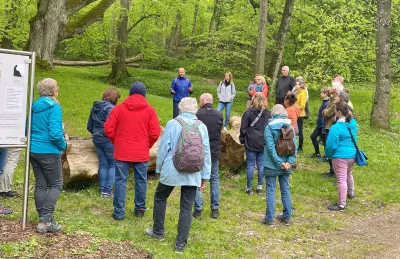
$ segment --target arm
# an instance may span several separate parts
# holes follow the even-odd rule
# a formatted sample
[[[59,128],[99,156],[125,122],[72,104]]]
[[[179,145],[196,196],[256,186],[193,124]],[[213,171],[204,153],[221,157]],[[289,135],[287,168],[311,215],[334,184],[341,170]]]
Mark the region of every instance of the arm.
[[[217,88],[217,94],[218,100],[221,100],[221,92],[222,82],[220,82]]]
[[[265,83],[262,89],[262,92],[267,99],[268,97],[268,85]]]
[[[306,106],[306,95],[304,91],[304,89],[298,96],[299,100],[298,105],[297,107],[302,111],[304,111]]]
[[[50,110],[49,119],[49,132],[50,138],[53,143],[59,150],[63,150],[66,148],[66,144],[63,133],[62,124],[62,118],[61,107],[57,105],[56,105]]]
[[[329,103],[327,107],[323,112],[323,116],[328,118],[332,117],[335,113],[336,109],[336,103],[334,102],[330,102],[332,103]]]
[[[189,94],[192,94],[193,93],[192,82],[188,79],[187,78],[188,84],[188,90]]]
[[[248,93],[249,95],[250,93],[250,92],[252,89],[253,83],[250,83],[247,89]]]
[[[158,119],[156,113],[154,109],[152,109],[151,112],[151,117],[148,125],[149,129],[149,148],[151,148],[158,139],[160,135],[160,131],[161,131]]]
[[[210,148],[208,131],[206,126],[203,122],[201,125],[200,123],[199,129],[201,130],[203,147],[204,155],[205,156],[204,163],[202,170],[201,175],[202,180],[208,180],[210,179],[211,171],[211,153]]]
[[[295,154],[289,155],[288,154],[287,160],[288,164],[289,162],[291,166],[296,163],[297,150],[296,149]],[[296,144],[297,140],[296,137],[293,138],[294,145],[296,148]]]
[[[256,92],[256,85],[252,86],[252,87],[249,93],[250,96],[254,96]]]
[[[91,117],[92,117],[93,107],[90,112],[90,113],[87,124],[87,129],[92,135],[93,133],[93,123]]]
[[[338,146],[339,140],[339,135],[336,128],[337,128],[335,124],[334,126],[331,127],[327,138],[325,150],[325,155],[326,157],[331,158]]]
[[[245,137],[247,133],[249,127],[251,123],[250,120],[250,118],[248,110],[243,114],[241,121],[240,133],[239,138],[240,142],[242,145],[245,144]]]
[[[177,79],[173,79],[171,83],[171,84],[170,94],[175,94],[176,92],[176,87],[175,80]]]
[[[104,125],[104,131],[107,137],[114,143],[115,135],[118,122],[117,115],[118,111],[118,107],[115,107],[111,112],[109,116]]]
[[[272,161],[275,165],[277,168],[281,168],[281,167],[284,162],[282,158],[278,156],[277,152],[276,151],[276,146],[271,127],[267,126],[264,133],[265,143],[266,143],[267,151],[270,155],[273,161]]]
[[[232,81],[231,86],[231,90],[232,100],[233,102],[233,98],[234,99],[236,95],[236,91],[234,83]]]
[[[156,163],[156,173],[160,173],[165,159],[171,149],[171,131],[174,122],[172,120],[167,123],[164,133],[160,142],[158,148]]]

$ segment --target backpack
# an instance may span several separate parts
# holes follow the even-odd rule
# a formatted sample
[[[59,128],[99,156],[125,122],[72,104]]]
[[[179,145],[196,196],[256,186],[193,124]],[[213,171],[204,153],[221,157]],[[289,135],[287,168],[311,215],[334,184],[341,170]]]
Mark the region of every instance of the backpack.
[[[296,148],[293,139],[295,136],[293,128],[284,126],[280,128],[280,133],[282,134],[279,134],[278,139],[276,143],[276,151],[279,156],[290,155],[291,155],[295,154]]]
[[[182,130],[180,134],[176,151],[173,157],[173,163],[176,169],[181,172],[192,173],[198,172],[202,170],[204,163],[204,153],[203,148],[202,137],[199,129],[199,125],[203,122],[197,119],[193,125],[188,124],[181,118],[175,118],[182,126]]]

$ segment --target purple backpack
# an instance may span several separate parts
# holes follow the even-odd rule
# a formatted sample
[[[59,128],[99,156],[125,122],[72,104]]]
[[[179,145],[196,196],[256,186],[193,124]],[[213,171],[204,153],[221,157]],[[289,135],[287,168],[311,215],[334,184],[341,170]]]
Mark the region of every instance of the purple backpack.
[[[176,169],[181,172],[191,173],[195,173],[201,171],[203,167],[204,163],[204,153],[203,148],[202,137],[198,126],[202,123],[200,120],[196,120],[194,124],[189,124],[185,122],[182,118],[175,118],[182,126],[182,130],[179,138],[176,151],[173,157],[173,162]]]

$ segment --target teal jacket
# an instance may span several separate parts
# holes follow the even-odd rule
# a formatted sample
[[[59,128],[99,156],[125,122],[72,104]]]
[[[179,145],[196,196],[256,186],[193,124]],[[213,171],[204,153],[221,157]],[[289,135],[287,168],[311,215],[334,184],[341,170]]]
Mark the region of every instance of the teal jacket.
[[[292,167],[296,161],[296,153],[292,155],[279,156],[276,151],[276,143],[280,134],[280,130],[282,126],[286,125],[287,127],[291,127],[290,125],[291,121],[284,116],[279,117],[274,117],[269,120],[268,124],[265,128],[264,135],[266,145],[264,151],[264,174],[267,176],[274,176],[288,174],[292,174],[292,168],[286,171],[281,168],[282,163],[289,162]],[[296,147],[296,137],[293,140]]]
[[[357,144],[357,137],[358,127],[356,122],[353,118],[349,123],[343,121],[339,121],[330,128],[327,139],[326,144],[325,152],[325,156],[329,158],[337,158],[348,159],[355,158],[356,153],[356,149],[351,139],[350,133],[349,133],[348,129],[350,129],[354,138]]]
[[[66,147],[66,143],[64,137],[62,126],[62,118],[61,107],[56,101],[51,98],[47,96],[42,96],[33,104],[32,109],[31,143],[30,152],[40,154],[61,154]]]

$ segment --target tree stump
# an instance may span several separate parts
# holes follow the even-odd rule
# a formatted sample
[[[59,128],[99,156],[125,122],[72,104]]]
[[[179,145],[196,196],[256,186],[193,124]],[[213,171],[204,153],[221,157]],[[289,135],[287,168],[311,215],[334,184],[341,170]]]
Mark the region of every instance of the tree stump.
[[[237,116],[231,117],[229,122],[231,129],[227,131],[222,131],[221,140],[222,141],[221,146],[221,151],[220,164],[221,164],[228,168],[232,171],[236,171],[243,163],[245,159],[245,150],[244,146],[240,144],[239,137],[240,133],[241,117]]]

